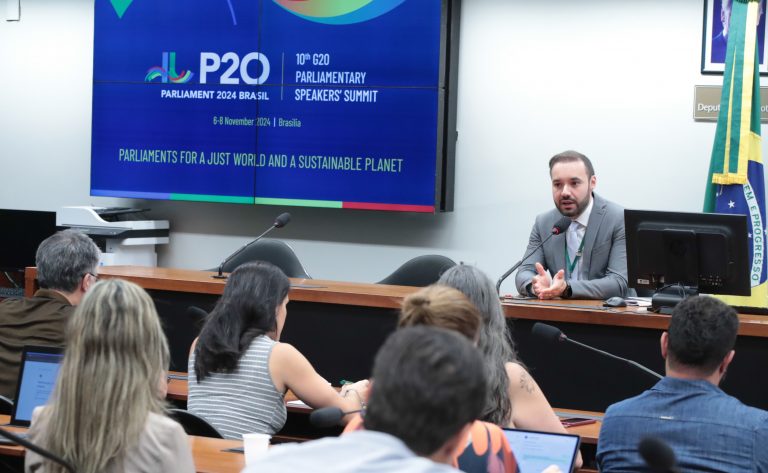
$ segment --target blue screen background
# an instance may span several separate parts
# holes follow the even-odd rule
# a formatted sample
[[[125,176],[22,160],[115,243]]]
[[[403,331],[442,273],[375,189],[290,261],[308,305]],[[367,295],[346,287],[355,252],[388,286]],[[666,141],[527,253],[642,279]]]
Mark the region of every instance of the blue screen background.
[[[180,194],[252,197],[435,206],[438,131],[443,119],[437,113],[445,92],[439,79],[441,0],[408,0],[380,16],[356,24],[330,25],[303,19],[270,0],[232,2],[232,12],[225,3],[200,0],[134,0],[120,19],[109,0],[96,0],[95,16],[91,194],[167,198]],[[242,59],[250,52],[259,52],[268,58],[270,71],[263,85],[219,84],[220,78],[231,62],[208,74],[206,83],[201,85],[200,56],[205,51],[221,56],[230,51]],[[311,155],[370,158],[375,165],[390,159],[399,160],[396,172],[371,170],[300,169],[298,157]],[[296,72],[348,71],[365,73],[364,84],[310,84],[297,82]],[[144,80],[151,66],[161,66],[163,52],[175,52],[175,72],[190,71],[194,76],[186,83],[161,82],[160,77],[148,82]],[[296,166],[238,166],[233,161],[233,153],[293,158]],[[339,101],[301,101],[296,98],[297,89],[312,92],[331,88],[340,97]],[[142,154],[150,150],[165,151],[166,162],[121,160],[121,152]],[[227,164],[209,164],[180,158],[184,152],[209,159],[212,153],[230,153]],[[261,126],[234,126],[215,123],[215,117],[262,119]],[[376,91],[376,102],[344,102],[345,92]],[[162,98],[161,92],[209,91],[213,98]],[[264,71],[258,61],[251,61],[245,72],[256,78]],[[254,100],[237,97],[242,92],[261,93],[269,99]],[[280,119],[300,121],[301,127],[277,126]],[[241,80],[239,67],[230,77]],[[303,65],[296,56],[306,54]],[[314,54],[321,60],[313,65]]]

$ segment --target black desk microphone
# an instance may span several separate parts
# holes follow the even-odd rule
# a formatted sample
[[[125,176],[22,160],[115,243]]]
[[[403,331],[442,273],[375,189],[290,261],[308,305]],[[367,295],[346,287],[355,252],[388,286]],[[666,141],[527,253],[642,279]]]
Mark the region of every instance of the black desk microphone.
[[[558,328],[544,323],[536,322],[532,328],[532,333],[541,338],[551,342],[561,342],[566,341],[608,357],[627,363],[659,379],[663,378],[663,376],[636,362],[593,347],[569,338]]]
[[[226,264],[249,247],[257,242],[274,229],[283,227],[289,223],[291,219],[291,214],[286,212],[279,215],[271,226],[254,240],[246,244],[226,258],[218,267],[218,274],[211,277],[218,279],[227,279],[227,275],[223,275],[223,269]]]

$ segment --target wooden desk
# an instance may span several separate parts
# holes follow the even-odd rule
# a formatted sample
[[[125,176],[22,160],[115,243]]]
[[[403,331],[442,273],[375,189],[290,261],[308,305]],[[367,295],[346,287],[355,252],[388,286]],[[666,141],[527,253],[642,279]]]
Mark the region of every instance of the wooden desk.
[[[189,440],[196,471],[200,473],[240,473],[245,466],[244,454],[222,451],[227,449],[243,447],[241,441],[206,438],[202,437],[190,436]],[[25,449],[19,446],[5,445],[0,445],[0,455],[14,457],[24,457]],[[0,415],[0,424],[8,424],[10,416]],[[26,428],[6,427],[13,432],[26,432]]]
[[[598,442],[599,432],[602,425],[602,418],[605,413],[588,411],[553,408],[559,417],[580,417],[595,418],[596,422],[594,423],[566,428],[568,433],[580,436],[582,445],[589,445],[596,448]]]
[[[6,444],[0,444],[0,455],[16,457],[20,457],[24,456],[25,449],[22,447]],[[26,428],[6,426],[10,420],[10,415],[0,415],[0,424],[5,429],[13,433],[22,433],[27,431]]]
[[[592,300],[564,300],[538,301],[534,299],[504,299],[503,306],[506,317],[516,319],[532,320],[544,322],[573,322],[577,319],[580,324],[662,330],[666,330],[669,325],[670,316],[650,312],[643,308],[630,307],[618,308],[608,308],[602,306],[602,301]],[[760,315],[744,314],[739,314],[740,325],[738,333],[741,336],[768,338],[768,317]]]
[[[665,330],[669,323],[669,316],[647,312],[643,309],[629,308],[603,308],[602,301],[580,300],[557,300],[540,302],[532,299],[505,299],[503,304],[505,315],[510,318],[554,322],[571,322],[576,319],[584,324]],[[290,300],[296,301],[395,309],[399,309],[403,298],[419,288],[311,279],[290,279],[293,285],[290,292]],[[131,266],[106,266],[99,268],[99,277],[117,277],[134,282],[145,289],[198,294],[220,295],[223,291],[226,280],[212,278],[213,272],[166,268]],[[740,314],[739,335],[768,338],[768,316]],[[37,288],[36,267],[28,267],[25,271],[25,296],[31,297]]]
[[[596,446],[602,421],[598,420],[596,423],[566,428],[568,432],[573,434],[580,435],[582,443]],[[186,402],[188,395],[188,384],[187,380],[173,378],[169,380],[167,397],[174,400]],[[555,409],[558,414],[562,416],[578,417],[582,416],[602,418],[603,412],[596,412],[566,409]],[[287,405],[288,411],[293,413],[307,415],[312,412],[313,408],[306,406]],[[286,403],[298,399],[293,392],[289,390],[285,397]],[[308,440],[314,437],[303,438],[298,436],[295,440]],[[173,375],[181,375],[184,373],[172,372]]]
[[[655,383],[654,379],[632,367],[567,344],[551,345],[533,337],[530,329],[537,320],[555,324],[571,338],[639,362],[663,374],[663,360],[660,355],[659,338],[668,325],[670,317],[630,309],[620,310],[603,308],[600,301],[553,301],[509,300],[503,306],[521,359],[529,369],[552,404],[591,411],[605,411],[610,404],[638,394]],[[293,279],[288,312],[290,313],[281,339],[294,345],[306,356],[321,375],[335,383],[342,379],[361,379],[369,376],[375,353],[396,324],[397,310],[403,298],[418,289],[409,287],[313,280]],[[225,282],[211,278],[212,272],[145,267],[114,266],[100,268],[101,277],[120,277],[137,283],[150,292],[166,327],[172,354],[172,370],[185,371],[189,346],[200,329],[191,323],[186,313],[186,306],[196,305],[210,311],[223,289]],[[753,383],[755,373],[768,372],[768,317],[742,314],[735,359],[722,386],[724,390],[750,405],[768,410],[768,384]],[[35,287],[35,267],[25,271],[26,293],[31,294]]]
[[[399,309],[402,298],[418,289],[413,287],[344,282],[313,279],[290,279],[293,285],[290,292],[291,300],[323,303]],[[105,266],[99,268],[99,278],[117,277],[134,282],[145,289],[188,293],[218,295],[222,294],[226,280],[212,278],[213,272],[165,268],[133,266]],[[35,267],[27,267],[25,271],[25,296],[30,297],[37,288]]]
[[[233,440],[217,439],[193,436],[189,436],[190,446],[191,447],[196,471],[199,473],[240,473],[245,467],[245,457],[242,453],[226,452],[222,450],[234,448],[239,448],[243,446],[242,441]]]
[[[227,449],[242,447],[242,442],[238,441],[189,436],[189,440],[192,451],[196,472],[201,473],[240,473],[245,466],[244,454],[223,451]],[[581,435],[583,444],[596,445],[597,437],[599,430],[599,421],[597,424],[568,428],[569,433]],[[0,456],[20,458],[26,454],[23,447],[8,445],[0,445]],[[11,418],[6,415],[0,415],[0,424],[6,424]],[[5,427],[14,432],[25,432],[26,428]],[[595,414],[579,411],[567,411],[575,415],[584,414]],[[580,472],[594,471],[582,469]]]

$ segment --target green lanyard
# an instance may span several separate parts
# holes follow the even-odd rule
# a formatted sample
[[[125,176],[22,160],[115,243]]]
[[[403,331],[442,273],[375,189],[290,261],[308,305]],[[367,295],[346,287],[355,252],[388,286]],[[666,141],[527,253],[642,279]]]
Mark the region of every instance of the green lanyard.
[[[568,252],[568,246],[566,240],[565,247],[565,253],[566,267],[568,271],[568,277],[570,278],[571,275],[579,260],[581,256],[585,241],[583,237],[581,243],[577,251],[573,262],[571,263]]]

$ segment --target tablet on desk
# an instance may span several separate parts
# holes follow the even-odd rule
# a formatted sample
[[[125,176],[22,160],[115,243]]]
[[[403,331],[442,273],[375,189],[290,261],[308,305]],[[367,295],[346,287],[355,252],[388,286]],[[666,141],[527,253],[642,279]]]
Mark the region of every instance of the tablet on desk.
[[[551,465],[555,465],[563,472],[573,471],[580,441],[580,437],[577,435],[532,431],[516,429],[503,429],[508,440],[512,451],[517,461],[520,473],[539,473]]]

